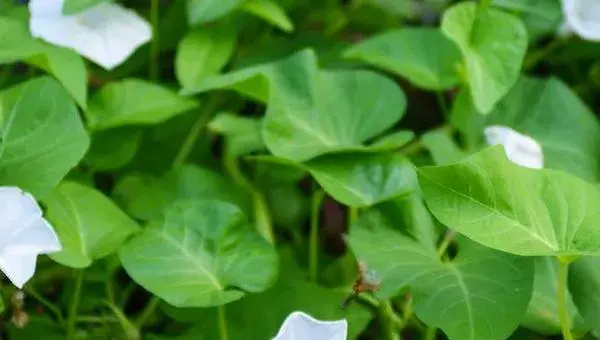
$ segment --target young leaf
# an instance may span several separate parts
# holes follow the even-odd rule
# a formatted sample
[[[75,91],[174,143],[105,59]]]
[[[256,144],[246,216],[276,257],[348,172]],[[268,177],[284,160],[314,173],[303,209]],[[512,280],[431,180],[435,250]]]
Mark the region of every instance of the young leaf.
[[[177,78],[182,87],[187,87],[199,82],[206,76],[217,74],[227,63],[234,51],[236,39],[236,31],[233,26],[226,24],[219,24],[209,27],[201,27],[190,31],[180,42],[177,49],[175,64],[175,70]]]
[[[414,167],[408,159],[398,153],[343,153],[345,154],[326,155],[310,161],[305,164],[308,170],[319,184],[324,188],[327,193],[343,204],[353,207],[366,207],[408,193],[418,190],[418,185]]]
[[[404,28],[397,30],[386,32],[368,39],[350,48],[344,53],[345,57],[359,60],[406,78],[417,86],[431,90],[444,90],[455,86],[461,81],[457,69],[461,61],[461,55],[455,44],[443,35],[438,29],[424,28]]]
[[[257,151],[263,151],[266,149],[261,133],[262,123],[262,119],[248,117],[238,116],[231,113],[223,112],[215,116],[208,125],[209,129],[223,135],[227,138],[226,145],[227,151],[230,156],[239,156],[248,154]]]
[[[245,11],[261,18],[288,33],[294,31],[294,26],[292,22],[288,17],[285,12],[275,0],[247,0],[242,4],[241,9]]]
[[[576,177],[560,171],[545,169],[537,170],[518,166],[509,161],[502,146],[492,146],[456,164],[447,166],[425,167],[418,171],[419,181],[429,208],[436,218],[445,225],[488,247],[515,254],[526,256],[600,255],[600,231],[597,227],[600,215],[600,192],[592,185]]]
[[[586,325],[592,329],[597,333],[600,332],[600,296],[599,292],[600,286],[600,258],[594,257],[584,257],[579,259],[570,265],[569,274],[569,290],[578,309],[586,323]]]
[[[187,0],[187,18],[189,23],[194,26],[218,19],[238,7],[245,0]]]
[[[348,238],[350,247],[356,256],[366,262],[369,268],[381,276],[381,285],[377,295],[382,298],[389,298],[397,294],[406,287],[410,287],[414,301],[414,310],[417,316],[430,327],[440,328],[452,340],[506,339],[518,326],[526,310],[531,294],[533,282],[533,263],[531,259],[523,258],[486,248],[462,237],[457,238],[458,255],[449,262],[442,262],[434,249],[426,248],[421,244],[397,231],[376,211],[367,211],[353,228]]]
[[[476,2],[464,2],[453,6],[444,12],[441,25],[442,32],[457,44],[462,53],[470,90],[477,110],[483,114],[489,113],[501,98],[505,96],[512,86],[517,82],[527,47],[527,31],[521,20],[508,13],[492,8],[479,11]]]
[[[364,71],[323,71],[318,68],[315,53],[311,50],[303,50],[281,60],[206,79],[192,88],[184,89],[184,93],[190,94],[216,89],[233,89],[245,95],[268,103],[267,110],[263,125],[263,137],[266,145],[274,155],[296,161],[305,161],[323,154],[345,150],[364,150],[363,142],[380,134],[399,120],[403,115],[406,103],[403,92],[390,80],[372,72]]]
[[[164,218],[152,222],[138,235],[120,249],[119,256],[127,273],[139,284],[168,303],[178,307],[205,307],[221,305],[240,299],[248,292],[261,292],[272,285],[277,272],[277,253],[261,236],[252,232],[241,210],[229,203],[217,201],[185,200],[174,203],[168,208]]]
[[[3,115],[0,121],[2,138],[0,142],[0,184],[17,186],[39,198],[41,198],[56,186],[65,175],[82,159],[89,145],[89,139],[75,105],[68,95],[57,82],[50,78],[45,77],[32,80],[0,92],[0,111]]]
[[[136,79],[127,79],[119,82],[112,82],[105,86],[90,99],[88,110],[85,112],[88,124],[91,128],[97,130],[126,125],[140,125],[155,124],[163,122],[172,117],[197,107],[198,103],[194,100],[180,97],[175,93],[156,84]]]
[[[62,251],[49,255],[53,260],[69,267],[82,268],[90,266],[93,261],[104,257],[116,251],[119,246],[131,235],[138,231],[139,227],[133,220],[117,207],[115,203],[98,191],[92,188],[74,182],[64,181],[43,201],[47,207],[47,216],[56,229],[63,247]]]
[[[158,178],[140,174],[129,174],[124,176],[117,182],[113,194],[115,200],[123,206],[128,213],[137,218],[143,220],[157,219],[164,215],[165,209],[173,202],[180,199],[202,198],[229,202],[238,206],[244,211],[250,211],[251,202],[248,194],[230,180],[218,173],[191,165],[185,165],[167,173],[163,176]]]
[[[421,137],[421,141],[431,154],[434,161],[437,165],[444,165],[457,162],[463,159],[466,155],[458,146],[447,132],[443,131],[431,131],[426,133]]]
[[[590,181],[600,181],[600,160],[597,156],[600,152],[600,125],[596,117],[567,85],[557,78],[552,78],[545,80],[526,77],[522,77],[515,86],[490,114],[485,117],[476,113],[468,93],[462,91],[457,98],[452,111],[451,122],[466,138],[472,146],[482,139],[484,126],[497,125],[505,125],[531,137],[541,144],[543,150],[545,167],[563,170]]]

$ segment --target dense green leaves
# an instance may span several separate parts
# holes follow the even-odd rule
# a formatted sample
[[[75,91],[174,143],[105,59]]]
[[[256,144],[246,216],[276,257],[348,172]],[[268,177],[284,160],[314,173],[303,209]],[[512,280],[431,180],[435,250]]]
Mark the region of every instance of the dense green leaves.
[[[447,38],[437,29],[415,28],[406,28],[398,30],[387,32],[369,39],[351,47],[345,53],[345,57],[361,60],[372,65],[407,78],[414,84],[425,89],[436,90],[441,90],[453,87],[460,82],[458,71],[461,55],[454,43]]]
[[[57,82],[45,77],[35,79],[0,92],[1,133],[0,150],[0,185],[16,185],[40,198],[57,185],[60,181],[83,157],[89,145],[89,138],[85,130],[74,103]]]
[[[247,154],[256,151],[262,151],[266,148],[261,134],[262,120],[248,117],[237,116],[226,112],[218,114],[208,125],[209,129],[215,132],[223,135],[227,138],[226,147],[228,155],[233,156],[238,156]]]
[[[465,70],[469,88],[478,111],[485,114],[489,113],[500,99],[508,92],[518,79],[521,66],[527,47],[527,32],[525,26],[519,19],[508,13],[492,8],[478,10],[476,2],[465,2],[456,5],[444,12],[441,28],[444,34],[456,43],[462,52]]]
[[[278,0],[247,0],[243,3],[241,8],[247,12],[257,16],[287,32],[291,32],[295,27],[284,11],[278,4]]]
[[[128,127],[116,128],[98,132],[93,134],[91,146],[83,162],[95,170],[100,171],[116,170],[128,164],[133,158],[138,150],[141,142],[142,132],[140,129]]]
[[[600,152],[600,124],[595,116],[566,84],[554,77],[546,80],[526,77],[522,77],[515,86],[490,114],[484,117],[477,113],[468,94],[464,91],[459,94],[453,108],[451,122],[466,138],[468,144],[475,147],[481,139],[484,125],[505,125],[530,136],[540,143],[543,149],[545,166],[566,171],[590,181],[600,181],[600,160],[597,156]]]
[[[181,307],[216,306],[240,299],[247,292],[258,292],[263,291],[272,285],[277,271],[277,255],[274,249],[256,233],[252,232],[242,212],[232,204],[218,201],[187,200],[177,202],[169,207],[163,219],[155,220],[145,227],[144,231],[129,242],[120,250],[119,254],[124,267],[130,276],[143,287],[173,305]]]
[[[74,182],[64,181],[44,201],[48,210],[48,217],[58,233],[63,248],[61,252],[50,254],[52,259],[64,265],[77,268],[82,268],[91,265],[92,261],[102,258],[114,252],[125,240],[139,229],[136,223],[116,206],[110,199],[94,189]]]
[[[596,332],[600,332],[600,296],[599,292],[600,286],[600,259],[595,257],[583,257],[571,264],[569,274],[569,288],[576,306],[583,317],[587,326],[592,328]]]
[[[600,191],[590,184],[574,176],[555,170],[538,170],[521,167],[510,162],[501,146],[492,146],[454,165],[421,168],[417,174],[429,208],[438,220],[447,226],[486,246],[518,255],[550,255],[559,256],[588,254],[593,255],[600,255],[600,231],[596,226],[598,222],[600,205]]]
[[[187,18],[189,23],[193,25],[197,25],[217,19],[223,16],[243,3],[243,0],[187,0]]]
[[[92,128],[97,130],[126,125],[138,125],[155,124],[165,121],[174,116],[185,112],[198,106],[198,103],[194,100],[180,97],[175,93],[168,89],[152,83],[137,79],[127,79],[119,82],[112,82],[104,87],[90,99],[88,110],[85,112],[88,124]]]
[[[457,239],[458,256],[449,262],[442,262],[434,249],[427,248],[391,227],[393,221],[387,221],[375,211],[366,213],[352,229],[348,238],[350,246],[355,255],[366,262],[370,269],[381,277],[381,286],[377,296],[388,298],[397,294],[404,288],[410,287],[415,304],[414,309],[417,316],[431,327],[441,328],[450,339],[506,339],[518,325],[527,307],[531,294],[533,279],[533,263],[530,259],[522,258],[483,247],[465,238]]]
[[[382,133],[402,117],[406,105],[403,93],[393,82],[386,78],[368,71],[325,71],[318,69],[315,54],[309,50],[304,50],[279,61],[248,68],[221,76],[208,78],[192,87],[183,91],[188,94],[217,89],[232,89],[252,98],[267,103],[267,110],[263,125],[263,138],[266,145],[274,155],[297,161],[305,161],[320,155],[337,151],[364,149],[363,142]]]

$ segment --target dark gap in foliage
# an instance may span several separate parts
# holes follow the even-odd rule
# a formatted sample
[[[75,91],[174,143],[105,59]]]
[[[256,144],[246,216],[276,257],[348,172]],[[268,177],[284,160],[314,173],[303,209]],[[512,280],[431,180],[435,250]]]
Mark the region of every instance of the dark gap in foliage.
[[[93,175],[94,185],[95,183],[96,188],[107,195],[110,195],[115,185],[115,178],[113,174],[102,172],[95,172]]]
[[[397,126],[397,128],[412,129],[416,134],[420,134],[439,126],[444,123],[444,115],[440,108],[436,95],[433,93],[422,90],[416,87],[404,80],[398,80],[399,84],[406,94],[407,100],[407,105],[406,114]],[[446,103],[449,105],[452,103]]]
[[[343,236],[347,230],[345,209],[340,204],[330,197],[326,195],[322,205],[322,214],[320,219],[322,228],[323,240],[323,245],[325,253],[331,256],[338,257],[342,255],[346,250],[346,245]]]

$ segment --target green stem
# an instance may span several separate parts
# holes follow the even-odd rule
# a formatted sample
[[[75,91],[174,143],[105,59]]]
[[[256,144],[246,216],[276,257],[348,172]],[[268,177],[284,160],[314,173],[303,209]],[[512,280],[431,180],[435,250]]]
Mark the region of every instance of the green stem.
[[[78,316],[76,321],[78,322],[76,323],[88,323],[105,324],[110,322],[113,323],[119,323],[119,321],[117,318],[109,317],[88,316],[87,316]]]
[[[129,320],[122,310],[112,303],[106,300],[105,304],[113,313],[117,319],[124,332],[125,339],[132,340],[140,340],[140,332],[138,328]]]
[[[217,96],[210,96],[206,103],[202,105],[197,120],[190,130],[172,164],[174,168],[184,164],[192,151],[196,142],[201,135],[201,133],[208,122],[212,114],[221,103],[221,98]]]
[[[218,319],[219,325],[218,323],[219,328],[220,340],[229,340],[227,328],[227,323],[225,311],[225,305],[220,305],[218,308]]]
[[[379,313],[381,325],[383,329],[384,339],[389,340],[396,340],[400,339],[399,328],[394,321],[397,317],[389,301],[385,300],[386,301],[381,301]]]
[[[65,321],[59,308],[54,304],[48,300],[46,299],[33,288],[32,287],[29,287],[25,288],[26,293],[33,297],[34,299],[43,305],[50,311],[54,314],[59,324],[63,327],[65,327]]]
[[[151,53],[150,60],[150,69],[149,71],[151,80],[157,81],[159,77],[159,0],[151,0],[151,6],[150,13],[152,29],[153,32],[152,37],[150,52]]]
[[[449,110],[444,97],[443,93],[441,91],[437,91],[435,92],[438,103],[442,111],[444,118],[447,119],[449,118]]]
[[[67,332],[66,339],[71,340],[75,339],[76,332],[76,328],[77,312],[80,300],[82,286],[83,284],[84,271],[81,269],[76,269],[75,273],[74,292],[69,307],[67,323]]]
[[[358,209],[353,207],[348,207],[348,221],[347,226],[349,231],[351,227],[351,226],[355,224],[358,218]]]
[[[152,297],[146,306],[143,310],[139,315],[134,324],[138,329],[142,329],[148,320],[154,313],[155,312],[157,307],[159,306],[160,300],[157,296],[152,296]]]
[[[438,248],[437,253],[438,257],[441,259],[445,254],[447,250],[454,238],[456,234],[457,233],[453,230],[448,230],[445,234],[445,236]]]
[[[571,260],[562,258],[558,258],[559,265],[557,273],[558,289],[557,295],[558,301],[558,311],[563,337],[564,340],[573,340],[571,332],[570,318],[568,308],[567,301],[568,287],[567,289],[568,270]]]
[[[319,216],[320,208],[322,201],[324,197],[324,191],[320,189],[316,189],[313,193],[311,200],[311,217],[310,221],[309,244],[309,280],[313,282],[317,282],[318,268],[319,242]]]
[[[433,327],[428,327],[424,335],[423,339],[426,340],[435,340],[436,338],[437,329]]]
[[[568,39],[564,39],[558,38],[560,39],[555,39],[541,49],[533,51],[534,52],[529,53],[523,62],[523,68],[525,71],[529,71],[533,69],[538,63],[547,57],[563,44]]]

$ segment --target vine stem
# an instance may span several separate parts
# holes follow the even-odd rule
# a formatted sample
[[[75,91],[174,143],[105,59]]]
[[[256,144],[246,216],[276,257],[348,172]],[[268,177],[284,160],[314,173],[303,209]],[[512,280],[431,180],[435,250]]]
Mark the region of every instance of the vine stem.
[[[79,305],[81,293],[81,289],[83,284],[83,270],[79,269],[75,271],[75,275],[74,290],[69,309],[67,323],[67,332],[66,339],[71,340],[75,339],[77,315],[77,310]]]
[[[386,340],[400,340],[399,327],[401,325],[396,325],[394,321],[398,318],[393,309],[389,301],[385,300],[380,302],[380,314],[381,322],[385,337]]]
[[[146,306],[142,311],[137,319],[136,318],[135,325],[136,327],[141,330],[144,326],[148,320],[156,310],[160,303],[160,299],[156,296],[152,296],[152,297]]]
[[[221,305],[219,306],[218,307],[218,319],[219,325],[218,323],[219,328],[220,340],[229,340],[227,328],[227,323],[225,311],[225,305]]]
[[[560,257],[558,259],[559,265],[557,273],[558,289],[557,288],[558,310],[559,318],[561,326],[563,337],[564,340],[573,340],[571,332],[570,318],[568,309],[567,300],[567,296],[568,290],[567,286],[568,274],[568,268],[573,259]]]
[[[54,314],[57,319],[58,323],[63,327],[65,327],[65,322],[59,307],[54,304],[45,298],[32,287],[25,288],[25,292],[31,296],[36,300],[43,305]]]
[[[319,239],[319,217],[320,207],[324,197],[324,192],[321,188],[313,192],[311,200],[311,216],[310,223],[309,246],[309,277],[310,281],[315,282],[317,281],[318,267]]]
[[[159,77],[159,26],[159,0],[151,0],[151,6],[150,11],[152,30],[153,31],[150,52],[151,53],[150,60],[150,77],[153,81],[157,81]]]
[[[438,248],[437,252],[438,258],[442,258],[445,254],[456,234],[457,233],[453,230],[448,230],[445,234],[445,236]]]

